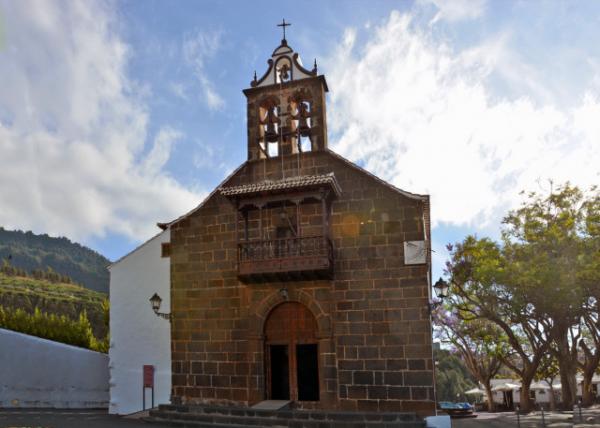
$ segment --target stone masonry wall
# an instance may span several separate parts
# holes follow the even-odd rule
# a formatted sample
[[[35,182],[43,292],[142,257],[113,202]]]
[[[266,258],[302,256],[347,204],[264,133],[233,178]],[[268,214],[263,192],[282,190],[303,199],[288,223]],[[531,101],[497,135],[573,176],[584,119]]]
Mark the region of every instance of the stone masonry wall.
[[[290,300],[302,302],[313,312],[318,324],[321,400],[316,407],[384,411],[416,411],[424,415],[434,412],[433,368],[431,342],[431,326],[428,309],[428,275],[431,263],[413,266],[404,266],[403,243],[408,240],[422,240],[429,231],[428,200],[410,198],[326,150],[295,156],[248,162],[224,185],[236,185],[297,174],[310,175],[334,172],[343,193],[332,205],[331,232],[334,248],[334,280],[286,282]],[[173,397],[176,402],[220,402],[252,404],[265,398],[263,323],[271,309],[283,300],[278,291],[283,283],[244,284],[237,279],[237,255],[235,235],[235,212],[231,203],[216,192],[198,209],[171,226],[172,234],[171,276]],[[303,227],[318,222],[313,217],[320,212],[307,206],[301,212]]]

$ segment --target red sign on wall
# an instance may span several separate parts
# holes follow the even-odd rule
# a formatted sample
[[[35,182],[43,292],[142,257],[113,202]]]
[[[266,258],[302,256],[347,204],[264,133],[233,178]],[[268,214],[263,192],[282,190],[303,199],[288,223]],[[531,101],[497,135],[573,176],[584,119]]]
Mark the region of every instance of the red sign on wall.
[[[152,365],[144,365],[143,368],[143,384],[144,388],[153,388],[154,384],[154,366]]]

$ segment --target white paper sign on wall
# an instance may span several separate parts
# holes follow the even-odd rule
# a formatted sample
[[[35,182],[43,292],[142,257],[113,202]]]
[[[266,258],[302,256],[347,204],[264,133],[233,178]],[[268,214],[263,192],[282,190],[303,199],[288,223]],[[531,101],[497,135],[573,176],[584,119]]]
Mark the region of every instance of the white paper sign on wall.
[[[422,264],[426,263],[426,248],[425,241],[404,241],[404,263],[407,265]]]

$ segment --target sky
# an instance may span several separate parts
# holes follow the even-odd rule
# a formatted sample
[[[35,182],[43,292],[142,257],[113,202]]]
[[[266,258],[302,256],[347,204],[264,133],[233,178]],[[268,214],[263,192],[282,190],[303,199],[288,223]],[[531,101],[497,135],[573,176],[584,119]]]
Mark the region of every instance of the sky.
[[[283,18],[292,23],[286,38],[307,64],[316,61],[329,86],[327,106],[330,148],[404,190],[432,195],[434,279],[442,273],[447,243],[461,241],[468,233],[498,238],[503,215],[523,202],[520,190],[548,192],[550,180],[560,183],[567,181],[585,188],[600,181],[600,2],[441,0],[391,1],[130,1],[0,1],[0,225],[7,229],[19,229],[65,237],[86,244],[114,261],[157,233],[156,223],[172,220],[194,207],[246,158],[245,99],[241,91],[249,86],[255,70],[262,76],[273,49],[279,45],[282,30],[275,25]]]

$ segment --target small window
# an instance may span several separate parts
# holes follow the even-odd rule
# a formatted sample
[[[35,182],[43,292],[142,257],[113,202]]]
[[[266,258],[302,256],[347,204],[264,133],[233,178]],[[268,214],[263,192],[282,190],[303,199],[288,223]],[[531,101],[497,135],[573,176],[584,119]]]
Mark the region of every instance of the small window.
[[[161,244],[161,257],[166,258],[171,256],[171,246],[170,242],[166,242]]]

